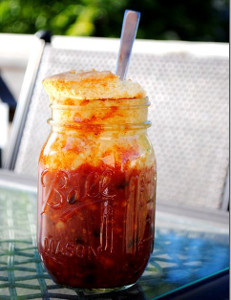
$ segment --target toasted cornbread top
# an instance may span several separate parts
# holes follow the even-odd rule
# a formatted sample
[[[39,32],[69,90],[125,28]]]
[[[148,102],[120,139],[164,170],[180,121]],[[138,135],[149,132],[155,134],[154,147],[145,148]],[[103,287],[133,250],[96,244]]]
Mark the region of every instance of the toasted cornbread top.
[[[114,74],[109,71],[98,72],[98,71],[93,70],[88,72],[82,71],[71,71],[63,73],[58,74],[47,78],[43,80],[43,84],[46,90],[51,97],[51,101],[54,101],[55,98],[60,100],[69,98],[74,99],[80,100],[109,99],[121,99],[142,98],[146,96],[145,92],[138,83],[133,82],[130,80],[120,80],[118,76]]]

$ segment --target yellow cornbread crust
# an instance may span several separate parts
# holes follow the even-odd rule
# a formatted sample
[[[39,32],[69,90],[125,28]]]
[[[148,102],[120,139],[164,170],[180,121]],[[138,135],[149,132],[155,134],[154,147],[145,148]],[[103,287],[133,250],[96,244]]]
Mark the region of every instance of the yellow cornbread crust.
[[[84,71],[73,71],[75,70],[67,72],[58,74],[47,78],[43,80],[43,84],[46,90],[51,97],[52,95],[51,102],[58,102],[68,98],[80,100],[108,99],[129,99],[142,98],[146,96],[146,94],[139,84],[130,80],[120,80],[118,76],[109,71],[104,71],[100,72],[95,70],[92,70],[88,72]]]

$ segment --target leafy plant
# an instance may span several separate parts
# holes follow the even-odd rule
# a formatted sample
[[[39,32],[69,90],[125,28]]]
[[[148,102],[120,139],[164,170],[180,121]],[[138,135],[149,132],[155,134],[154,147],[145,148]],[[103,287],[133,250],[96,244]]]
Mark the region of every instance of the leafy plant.
[[[142,15],[137,38],[154,39],[175,39],[201,41],[222,41],[227,42],[229,38],[228,33],[229,15],[228,4],[228,0],[190,0],[186,1],[180,0],[164,0],[160,1],[156,0],[81,0],[67,0],[63,1],[51,0],[0,0],[0,32],[25,33],[34,33],[39,30],[44,29],[50,30],[53,34],[66,35],[86,36],[119,37],[120,33],[124,10],[128,8],[141,11]]]

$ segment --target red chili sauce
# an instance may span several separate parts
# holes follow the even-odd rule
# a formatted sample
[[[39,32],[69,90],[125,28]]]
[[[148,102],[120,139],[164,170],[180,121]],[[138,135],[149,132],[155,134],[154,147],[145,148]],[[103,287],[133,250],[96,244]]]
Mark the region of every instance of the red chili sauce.
[[[57,283],[83,288],[97,288],[118,287],[134,283],[141,275],[144,270],[153,247],[154,225],[154,168],[134,169],[127,169],[122,171],[120,167],[111,168],[104,165],[94,167],[88,164],[84,164],[73,171],[62,170],[56,171],[45,169],[41,170],[40,194],[38,221],[39,230],[38,243],[39,252],[46,267],[53,278]]]

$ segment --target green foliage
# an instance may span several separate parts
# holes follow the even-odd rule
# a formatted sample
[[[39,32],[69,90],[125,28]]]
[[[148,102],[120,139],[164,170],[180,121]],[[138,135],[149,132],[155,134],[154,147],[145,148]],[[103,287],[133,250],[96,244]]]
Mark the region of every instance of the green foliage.
[[[228,27],[229,21],[228,4],[228,0],[189,0],[185,1],[181,0],[118,0],[64,0],[60,1],[50,0],[0,0],[0,32],[23,33],[34,33],[39,30],[44,29],[50,30],[53,34],[66,35],[86,36],[119,37],[120,33],[124,10],[128,8],[142,12],[141,21],[138,33],[138,38],[159,39],[175,39],[201,41],[228,41]]]

